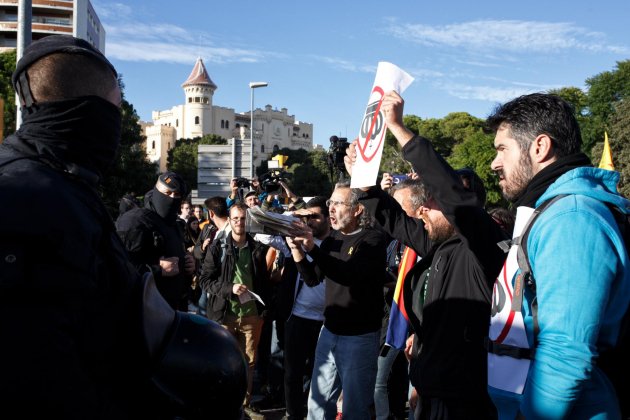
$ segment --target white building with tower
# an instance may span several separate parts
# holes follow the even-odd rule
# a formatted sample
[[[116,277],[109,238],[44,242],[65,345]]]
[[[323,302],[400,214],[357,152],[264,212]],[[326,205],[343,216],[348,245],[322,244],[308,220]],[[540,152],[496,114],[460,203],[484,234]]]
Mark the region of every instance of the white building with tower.
[[[146,152],[150,161],[159,163],[159,171],[165,171],[168,151],[173,147],[178,139],[190,139],[210,134],[217,135],[234,142],[250,141],[250,110],[236,114],[234,109],[213,105],[213,97],[218,86],[211,80],[201,58],[198,58],[190,75],[182,85],[185,97],[184,104],[175,106],[168,110],[152,112],[152,123],[142,123],[146,138]],[[259,166],[262,161],[266,161],[274,151],[282,148],[311,150],[313,146],[313,124],[295,120],[294,115],[289,115],[286,108],[272,109],[272,105],[266,105],[264,109],[254,109],[254,165]],[[248,154],[246,160],[251,161]]]

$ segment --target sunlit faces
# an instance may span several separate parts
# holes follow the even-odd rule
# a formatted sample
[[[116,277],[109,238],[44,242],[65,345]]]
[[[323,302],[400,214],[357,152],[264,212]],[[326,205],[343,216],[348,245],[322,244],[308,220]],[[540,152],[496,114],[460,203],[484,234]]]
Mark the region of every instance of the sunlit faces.
[[[238,207],[230,207],[230,213],[229,222],[233,233],[237,235],[241,235],[245,234],[246,212],[242,209]]]
[[[336,188],[327,202],[329,208],[330,218],[330,222],[333,229],[341,231],[343,233],[350,233],[356,230],[359,226],[359,217],[363,209],[362,206],[357,205],[351,206],[351,195],[352,193],[350,188]]]
[[[491,165],[492,170],[496,172],[499,178],[499,185],[502,190],[504,197],[508,200],[513,201],[519,197],[523,192],[532,178],[533,174],[532,160],[528,152],[523,152],[519,143],[515,139],[511,137],[511,132],[508,126],[502,124],[497,131],[494,142],[495,149],[497,154]]]
[[[180,209],[181,217],[185,219],[187,219],[190,215],[191,211],[191,207],[189,203],[185,202],[181,204]]]
[[[195,206],[193,209],[193,213],[195,217],[199,220],[203,220],[202,219],[204,215],[203,210],[200,206]]]
[[[250,208],[257,206],[261,203],[256,195],[251,195],[245,198],[245,204]]]

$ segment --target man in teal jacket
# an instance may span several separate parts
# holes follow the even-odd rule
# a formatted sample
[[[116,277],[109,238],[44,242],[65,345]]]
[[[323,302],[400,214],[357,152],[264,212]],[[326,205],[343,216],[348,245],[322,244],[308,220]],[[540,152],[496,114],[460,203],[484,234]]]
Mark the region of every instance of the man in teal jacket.
[[[628,212],[630,203],[616,192],[619,173],[590,167],[590,160],[580,152],[581,136],[572,108],[559,97],[546,94],[533,94],[517,98],[499,107],[488,119],[488,127],[496,133],[494,144],[497,155],[490,167],[498,174],[503,195],[517,206],[536,207],[559,194],[568,194],[546,209],[534,223],[527,238],[526,246],[536,287],[535,291],[525,286],[522,311],[527,342],[534,351],[521,394],[489,387],[501,419],[525,418],[530,419],[590,418],[620,419],[618,398],[610,382],[598,365],[598,355],[617,344],[621,321],[630,303],[630,263],[618,225],[607,204]],[[536,298],[538,331],[534,335],[534,319],[532,315],[532,301]],[[492,364],[488,365],[492,377]]]

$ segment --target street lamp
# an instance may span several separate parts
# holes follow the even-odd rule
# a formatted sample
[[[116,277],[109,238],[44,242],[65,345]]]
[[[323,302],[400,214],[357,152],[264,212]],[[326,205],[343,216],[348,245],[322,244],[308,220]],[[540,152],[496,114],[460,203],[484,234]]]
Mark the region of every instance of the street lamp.
[[[250,143],[251,141],[250,148],[251,164],[250,171],[250,179],[253,179],[254,175],[254,138],[253,140],[254,134],[254,119],[253,115],[254,111],[254,89],[268,86],[268,82],[250,82],[249,86],[251,90],[251,110],[250,115],[251,119],[250,124],[251,122],[250,129]]]

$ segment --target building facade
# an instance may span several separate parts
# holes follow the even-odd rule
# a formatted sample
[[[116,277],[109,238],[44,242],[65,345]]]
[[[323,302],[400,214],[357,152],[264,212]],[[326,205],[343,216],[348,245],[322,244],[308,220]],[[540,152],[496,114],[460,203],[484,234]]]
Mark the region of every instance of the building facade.
[[[175,106],[172,109],[152,112],[152,123],[143,123],[144,132],[147,138],[146,150],[149,160],[158,163],[160,171],[165,171],[168,150],[174,146],[176,139],[201,137],[210,134],[218,135],[226,139],[249,140],[251,120],[250,111],[237,113],[231,108],[217,106],[213,104],[213,96],[217,86],[210,78],[201,58],[198,58],[190,75],[182,85],[185,97],[184,104]],[[264,109],[254,109],[254,165],[259,166],[261,162],[268,159],[272,152],[283,148],[312,150],[313,145],[313,124],[295,120],[294,115],[289,115],[287,109],[274,110],[271,105],[266,105]]]
[[[59,34],[71,35],[86,40],[105,54],[105,30],[89,0],[32,0],[32,37],[33,41],[40,39],[48,35]],[[0,52],[17,48],[18,6],[18,0],[0,0]]]

